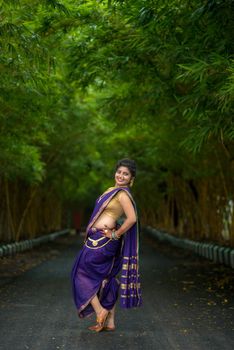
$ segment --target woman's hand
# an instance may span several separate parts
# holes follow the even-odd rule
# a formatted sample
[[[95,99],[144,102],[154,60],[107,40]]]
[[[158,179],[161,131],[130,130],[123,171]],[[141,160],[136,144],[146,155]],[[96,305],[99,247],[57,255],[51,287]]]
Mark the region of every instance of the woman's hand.
[[[108,238],[112,238],[112,230],[105,225],[105,228],[101,230],[104,236]]]

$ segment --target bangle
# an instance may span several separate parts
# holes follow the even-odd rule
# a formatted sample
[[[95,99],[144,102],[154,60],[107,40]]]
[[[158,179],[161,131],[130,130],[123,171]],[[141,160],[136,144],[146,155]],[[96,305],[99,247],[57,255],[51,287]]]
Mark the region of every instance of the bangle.
[[[115,230],[113,230],[112,233],[112,239],[117,240],[121,237],[119,237],[117,236]]]

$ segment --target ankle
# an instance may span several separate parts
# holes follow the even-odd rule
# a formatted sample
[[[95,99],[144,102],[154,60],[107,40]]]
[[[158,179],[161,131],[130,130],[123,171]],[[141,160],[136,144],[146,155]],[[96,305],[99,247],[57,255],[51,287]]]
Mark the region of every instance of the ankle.
[[[107,311],[105,308],[101,307],[100,308],[97,312],[97,314],[98,316],[104,313],[104,312],[108,312]]]

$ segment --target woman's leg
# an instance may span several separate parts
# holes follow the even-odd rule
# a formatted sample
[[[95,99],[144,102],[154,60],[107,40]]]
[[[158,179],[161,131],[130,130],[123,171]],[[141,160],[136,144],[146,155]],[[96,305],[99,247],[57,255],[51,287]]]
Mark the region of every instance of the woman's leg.
[[[98,314],[102,311],[103,307],[101,305],[97,296],[96,294],[92,300],[91,299],[91,304],[96,314]]]
[[[97,317],[97,321],[96,325],[92,326],[89,327],[90,330],[94,331],[99,332],[103,329],[104,329],[108,316],[109,312],[107,309],[103,308],[98,299],[97,295],[95,295],[95,297],[91,300],[91,304],[95,312]]]
[[[104,317],[108,314],[108,310],[104,309],[100,303],[98,298],[96,294],[92,300],[91,299],[91,304],[97,316],[97,318]]]
[[[115,328],[115,311],[116,303],[112,309],[111,309],[107,319],[106,326],[112,329]]]

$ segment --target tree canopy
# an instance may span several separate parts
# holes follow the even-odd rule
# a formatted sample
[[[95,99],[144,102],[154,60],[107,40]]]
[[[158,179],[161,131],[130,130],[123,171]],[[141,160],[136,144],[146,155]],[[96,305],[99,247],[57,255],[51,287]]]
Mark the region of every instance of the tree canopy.
[[[188,2],[179,0],[143,0],[89,1],[55,0],[11,1],[1,0],[0,44],[2,53],[0,60],[0,81],[1,87],[0,102],[0,157],[2,178],[13,182],[19,179],[28,185],[53,190],[66,206],[82,205],[89,206],[97,195],[112,183],[113,168],[117,159],[125,157],[135,158],[139,170],[133,191],[139,204],[143,221],[180,234],[209,239],[226,239],[230,241],[233,234],[232,206],[234,189],[232,183],[234,147],[233,111],[234,107],[233,15],[234,5],[233,0],[193,0]],[[212,222],[212,214],[216,213],[217,218]]]

